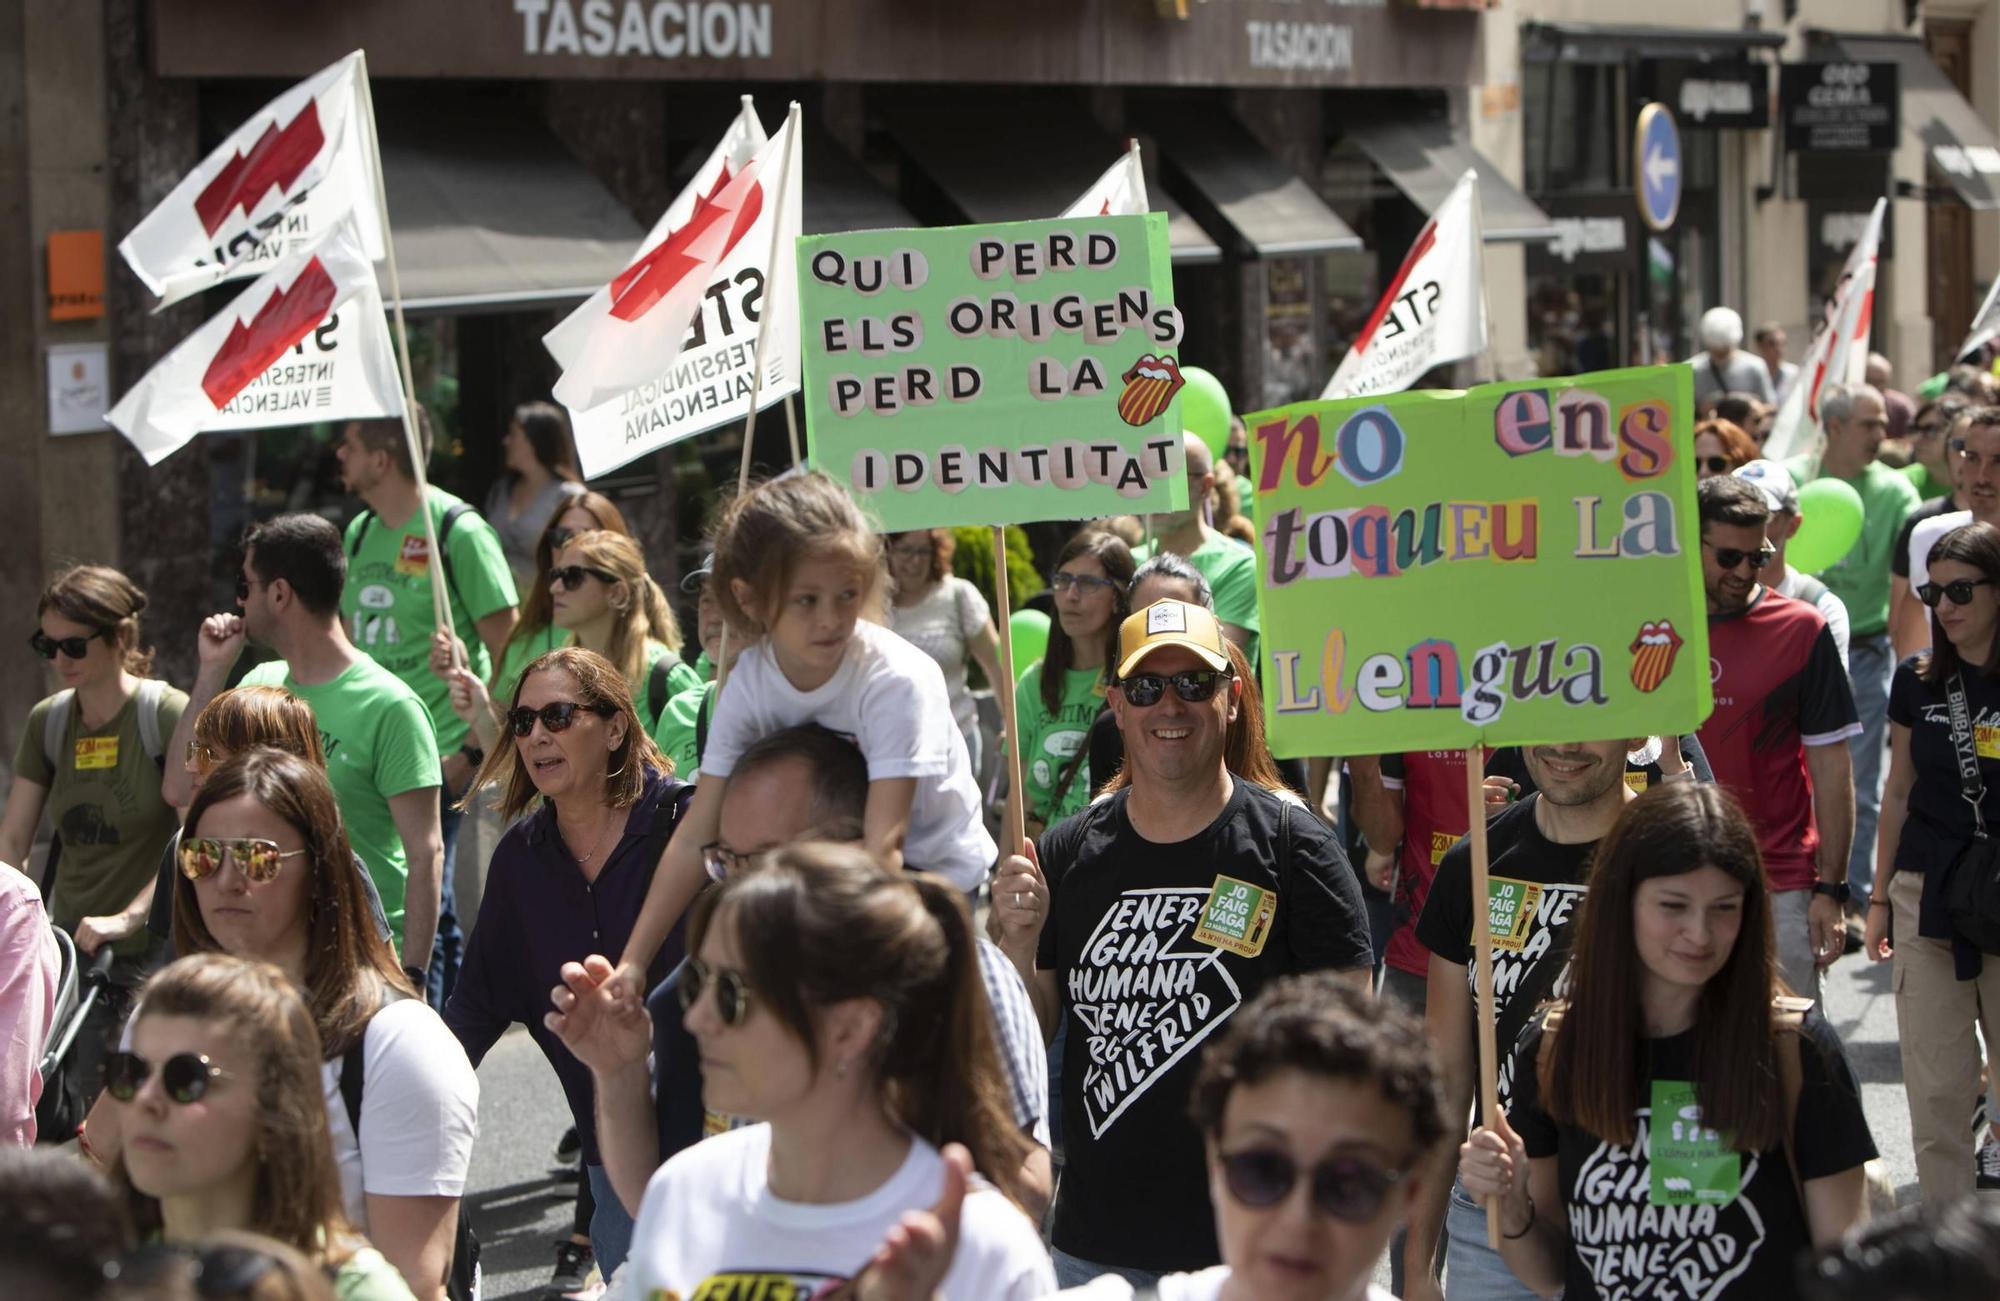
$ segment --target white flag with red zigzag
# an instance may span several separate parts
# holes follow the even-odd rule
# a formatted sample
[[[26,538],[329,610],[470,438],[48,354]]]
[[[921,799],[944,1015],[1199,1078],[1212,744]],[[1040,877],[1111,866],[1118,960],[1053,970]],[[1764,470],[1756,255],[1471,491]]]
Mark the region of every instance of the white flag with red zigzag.
[[[1133,142],[1122,156],[1082,195],[1058,216],[1063,219],[1085,216],[1144,214],[1150,210],[1148,192],[1137,143]]]
[[[118,248],[136,275],[166,306],[222,282],[267,272],[289,255],[313,246],[351,214],[360,250],[373,262],[385,254],[362,87],[362,55],[357,51],[286,91],[259,110],[176,186],[121,242]]]
[[[1825,307],[1825,327],[1811,340],[1797,379],[1777,415],[1763,449],[1763,458],[1780,461],[1819,449],[1821,400],[1829,386],[1858,384],[1865,378],[1880,238],[1887,200],[1878,199],[1862,236],[1849,255],[1831,301]]]

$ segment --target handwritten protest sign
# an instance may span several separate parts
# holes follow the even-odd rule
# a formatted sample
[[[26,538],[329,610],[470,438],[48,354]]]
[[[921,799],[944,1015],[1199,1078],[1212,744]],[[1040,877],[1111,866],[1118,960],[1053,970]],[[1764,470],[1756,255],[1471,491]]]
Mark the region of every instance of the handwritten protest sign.
[[[946,228],[860,232],[801,239],[798,244],[807,423],[813,462],[845,484],[888,530],[1033,521],[1185,509],[1187,497],[1179,416],[1181,318],[1173,304],[1164,216],[1145,214]]]
[[[1628,737],[1694,730],[1712,709],[1691,448],[1691,376],[1684,366],[1608,372],[1562,380],[1489,385],[1461,393],[1415,392],[1386,398],[1304,403],[1248,417],[1256,470],[1264,685],[1272,749],[1278,755],[1355,754]]]

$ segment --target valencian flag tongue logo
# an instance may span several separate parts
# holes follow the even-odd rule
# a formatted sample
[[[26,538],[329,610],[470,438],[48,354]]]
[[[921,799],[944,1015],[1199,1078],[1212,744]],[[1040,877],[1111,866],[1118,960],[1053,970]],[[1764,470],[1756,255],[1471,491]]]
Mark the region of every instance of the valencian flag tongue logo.
[[[1634,657],[1630,672],[1631,681],[1638,690],[1649,693],[1657,689],[1671,673],[1676,658],[1683,641],[1669,620],[1643,623],[1629,649]]]
[[[249,215],[271,190],[285,196],[322,150],[325,143],[315,102],[309,101],[281,131],[273,120],[246,155],[238,152],[194,199],[194,205],[205,231],[213,237],[234,210]]]

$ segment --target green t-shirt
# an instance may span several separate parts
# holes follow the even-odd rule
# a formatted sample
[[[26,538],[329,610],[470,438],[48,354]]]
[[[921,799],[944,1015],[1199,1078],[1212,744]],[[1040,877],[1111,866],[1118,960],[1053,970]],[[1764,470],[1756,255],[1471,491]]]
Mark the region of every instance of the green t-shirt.
[[[695,782],[699,773],[698,730],[698,713],[713,694],[714,682],[701,682],[691,688],[677,692],[671,697],[652,731],[653,740],[672,763],[674,776],[685,782]],[[714,707],[709,706],[712,724]]]
[[[1888,627],[1892,549],[1908,515],[1919,503],[1916,489],[1905,475],[1881,462],[1870,462],[1858,476],[1844,480],[1859,494],[1865,511],[1861,536],[1845,557],[1816,576],[1846,605],[1851,623],[1850,637],[1855,639],[1881,635]],[[1809,458],[1796,459],[1786,467],[1801,486],[1825,476]]]
[[[451,708],[449,684],[429,668],[430,643],[435,628],[427,540],[422,520],[414,516],[400,529],[392,529],[370,512],[350,523],[344,540],[350,564],[340,606],[354,644],[413,689],[429,712],[441,754],[456,752],[465,741],[467,727]],[[462,515],[442,543],[450,557],[452,617],[459,637],[466,644],[470,669],[484,679],[492,677],[491,659],[475,629],[477,620],[517,605],[517,596],[499,535],[477,512]],[[433,486],[426,497],[434,528],[442,533],[442,516],[460,500]]]
[[[333,1291],[338,1301],[414,1301],[414,1297],[401,1273],[372,1246],[355,1251],[337,1270],[333,1282]]]
[[[1049,826],[1086,806],[1090,797],[1087,750],[1090,727],[1104,703],[1106,689],[1100,669],[1069,670],[1065,675],[1059,711],[1051,715],[1040,693],[1044,661],[1037,660],[1021,675],[1016,694],[1017,723],[1022,747],[1022,770],[1028,815]],[[1078,754],[1086,754],[1057,806],[1054,795],[1067,765]]]
[[[1921,462],[1914,462],[1898,470],[1908,478],[1917,491],[1920,502],[1950,495],[1953,490],[1949,483],[1935,478]]]
[[[1218,621],[1245,629],[1252,634],[1246,655],[1252,665],[1257,664],[1258,636],[1261,630],[1257,602],[1257,565],[1255,551],[1227,535],[1216,534],[1207,538],[1187,559],[1208,581],[1214,603],[1214,612]],[[1156,547],[1143,545],[1133,551],[1134,559],[1141,563],[1150,558]]]
[[[61,860],[47,908],[56,924],[71,933],[83,917],[120,914],[155,876],[165,847],[178,828],[177,812],[161,798],[162,765],[144,751],[134,696],[102,728],[84,729],[80,706],[73,697],[53,769],[44,751],[46,721],[53,696],[32,708],[14,759],[16,776],[48,789],[46,811],[62,843]],[[172,736],[188,701],[185,693],[167,686],[159,699],[158,722],[162,739]],[[118,957],[141,956],[150,944],[150,933],[142,928],[113,947]]]
[[[504,649],[499,670],[491,681],[492,699],[504,709],[511,706],[520,677],[527,664],[547,652],[573,644],[574,636],[566,630],[549,625],[536,632],[511,640]]]
[[[251,669],[241,684],[280,686],[312,706],[326,755],[328,774],[353,851],[361,857],[377,887],[398,950],[402,942],[408,859],[389,805],[390,797],[441,784],[438,744],[425,705],[407,685],[373,660],[362,659],[328,683],[306,686],[293,680],[284,661],[271,661]]]

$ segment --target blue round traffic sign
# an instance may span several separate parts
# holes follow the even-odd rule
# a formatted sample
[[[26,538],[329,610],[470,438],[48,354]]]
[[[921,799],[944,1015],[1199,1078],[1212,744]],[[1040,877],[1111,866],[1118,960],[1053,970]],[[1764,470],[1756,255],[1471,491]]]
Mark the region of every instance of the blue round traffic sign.
[[[1642,218],[1653,231],[1666,231],[1676,220],[1682,189],[1683,158],[1679,134],[1672,114],[1663,104],[1649,103],[1640,110],[1635,131],[1633,159],[1635,189]]]

